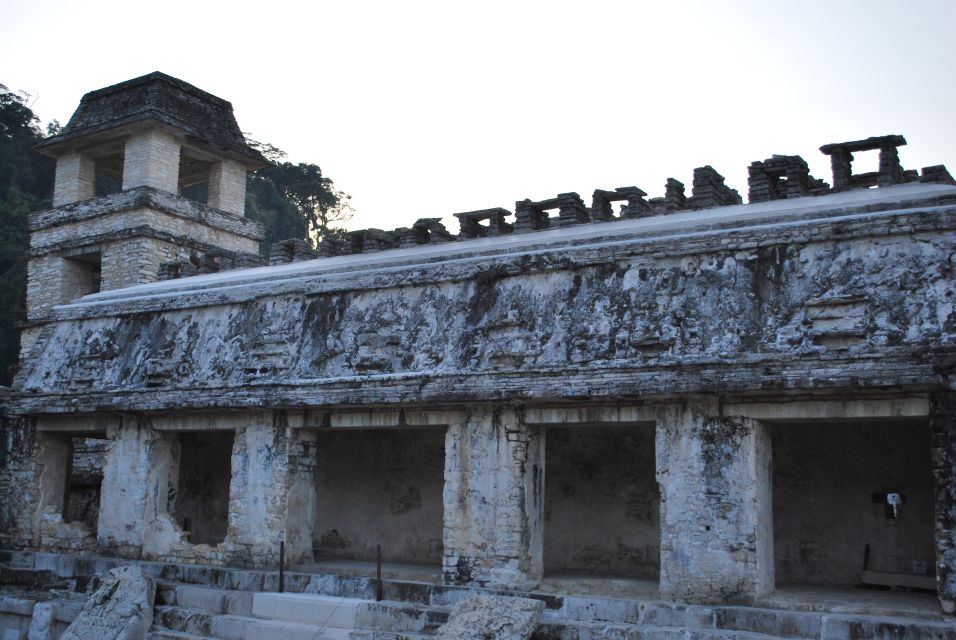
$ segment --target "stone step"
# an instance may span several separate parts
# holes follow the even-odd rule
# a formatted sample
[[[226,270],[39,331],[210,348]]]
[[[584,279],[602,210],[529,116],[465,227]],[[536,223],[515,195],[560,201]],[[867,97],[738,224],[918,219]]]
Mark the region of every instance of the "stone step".
[[[644,624],[662,627],[691,627],[712,628],[714,624],[714,607],[642,600],[602,597],[574,596],[563,596],[561,608],[545,609],[543,620],[598,621],[631,624]]]
[[[541,622],[557,627],[566,622],[573,628],[575,622],[605,623],[609,626],[634,625],[669,629],[661,632],[665,636],[674,634],[674,629],[685,629],[689,633],[748,633],[789,640],[834,640],[851,637],[858,640],[909,639],[956,640],[956,624],[939,621],[893,615],[877,616],[864,614],[811,612],[755,607],[719,605],[714,606],[683,605],[674,603],[581,596],[564,596],[561,608],[546,609]]]
[[[260,618],[318,625],[327,628],[348,629],[353,630],[357,628],[359,612],[370,602],[365,600],[312,594],[288,593],[270,593],[266,592],[253,594],[252,614]]]
[[[213,587],[205,587],[185,584],[165,583],[160,583],[157,588],[157,602],[164,605],[173,605],[191,609],[201,610],[219,614],[252,615],[253,592],[221,589]]]
[[[220,640],[218,639],[185,633],[162,628],[155,627],[146,634],[146,640]]]
[[[715,611],[714,626],[719,629],[760,633],[788,639],[809,640],[820,638],[822,630],[822,616],[817,613],[811,613],[749,607],[718,607]]]
[[[165,632],[173,632],[185,634],[189,637],[212,638],[223,640],[347,640],[354,629],[334,628],[326,628],[319,624],[257,618],[249,616],[211,613],[207,611],[165,605],[155,607],[154,624]]]
[[[212,636],[224,640],[349,640],[355,629],[333,628],[325,628],[319,625],[281,620],[268,620],[241,616],[222,615],[213,617],[211,627]]]
[[[782,640],[777,636],[736,630],[657,626],[652,625],[593,622],[580,622],[547,620],[541,622],[532,635],[532,640],[603,640],[607,639],[624,640]]]
[[[359,609],[356,620],[358,628],[364,630],[376,630],[406,633],[433,633],[448,620],[448,608],[412,604],[394,601],[369,601]]]
[[[910,618],[899,618],[864,616],[823,615],[822,620],[821,640],[836,640],[847,638],[866,640],[956,640],[956,622],[939,622],[921,621]]]
[[[154,606],[154,624],[169,630],[201,637],[212,637],[211,625],[213,619],[217,614],[202,610],[170,605]]]
[[[350,640],[434,640],[434,634],[393,631],[370,630],[355,630],[350,633]]]

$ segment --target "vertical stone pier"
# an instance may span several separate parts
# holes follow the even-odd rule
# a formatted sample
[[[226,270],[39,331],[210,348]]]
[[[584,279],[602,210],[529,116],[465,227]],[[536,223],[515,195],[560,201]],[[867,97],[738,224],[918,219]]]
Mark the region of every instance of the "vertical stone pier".
[[[157,466],[168,467],[169,448],[166,436],[152,429],[148,419],[136,416],[124,416],[114,425],[110,426],[106,434],[111,443],[104,464],[100,504],[108,506],[99,510],[97,530],[97,545],[100,550],[130,558],[141,558],[147,529],[153,526],[153,518],[148,517],[148,511],[155,511],[160,500],[165,504],[167,487],[160,483],[169,471],[157,475]]]
[[[938,393],[932,398],[930,408],[930,421],[932,444],[932,462],[935,491],[935,523],[937,591],[943,613],[950,615],[956,614],[956,391],[946,390]]]
[[[223,546],[237,563],[254,566],[275,566],[279,557],[280,542],[286,542],[286,559],[289,564],[312,560],[312,536],[315,520],[315,491],[313,474],[315,466],[315,434],[291,427],[285,412],[260,412],[249,426],[236,429],[232,455],[232,475],[230,485],[228,532]]]
[[[507,588],[530,588],[540,582],[543,572],[544,438],[544,430],[524,423],[521,409],[512,407],[474,407],[461,422],[449,425],[446,437],[443,538],[444,542],[443,572],[445,584],[469,584]]]
[[[771,469],[771,443],[767,426],[745,417],[723,415],[715,397],[690,399],[683,404],[664,407],[659,411],[656,436],[657,478],[661,492],[661,556],[660,591],[663,596],[702,602],[750,599],[768,593],[774,587],[773,566]]]

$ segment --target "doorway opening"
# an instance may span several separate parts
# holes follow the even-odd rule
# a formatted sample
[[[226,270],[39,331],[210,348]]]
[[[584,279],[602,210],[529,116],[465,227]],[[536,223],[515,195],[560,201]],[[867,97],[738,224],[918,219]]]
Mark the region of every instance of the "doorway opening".
[[[660,570],[660,493],[655,474],[655,427],[649,423],[632,425],[552,427],[547,430],[545,464],[544,569],[546,579],[563,576],[626,577],[657,583]]]
[[[890,587],[899,586],[935,588],[934,500],[929,426],[925,420],[894,420],[856,422],[796,423],[772,424],[773,472],[773,516],[776,585],[823,585],[846,588],[862,585]]]
[[[179,473],[174,505],[176,523],[187,534],[189,543],[217,545],[225,539],[228,526],[229,500],[234,432],[228,431],[187,432],[178,434],[179,456]]]
[[[445,428],[401,428],[394,429],[339,429],[318,431],[315,473],[316,493],[314,556],[319,565],[339,561],[340,568],[347,569],[350,564],[367,569],[367,563],[376,560],[377,546],[381,546],[383,562],[394,564],[436,567],[439,572],[442,558],[444,460]]]

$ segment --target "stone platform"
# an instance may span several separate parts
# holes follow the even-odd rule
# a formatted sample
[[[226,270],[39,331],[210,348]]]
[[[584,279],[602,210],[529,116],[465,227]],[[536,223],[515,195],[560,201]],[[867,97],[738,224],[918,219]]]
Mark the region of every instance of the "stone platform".
[[[956,640],[956,623],[936,611],[933,597],[927,594],[799,588],[780,589],[772,596],[752,604],[700,605],[666,601],[655,597],[621,597],[571,594],[569,581],[565,593],[538,591],[523,593],[443,585],[394,577],[382,580],[383,602],[374,602],[375,579],[366,575],[290,572],[285,575],[285,593],[278,593],[278,572],[141,561],[143,568],[159,582],[153,639],[216,638],[223,640],[246,640],[262,638],[345,639],[375,638],[388,639],[432,637],[455,603],[473,594],[514,595],[542,600],[546,606],[542,621],[533,637],[541,639],[579,640],[609,638],[685,640],[794,638],[807,640],[866,639],[918,639]],[[26,639],[37,606],[37,590],[45,581],[62,587],[48,603],[56,612],[76,608],[76,591],[98,576],[131,560],[10,551],[0,553],[5,586],[0,601],[3,640]],[[32,591],[8,592],[12,579],[32,583]],[[601,579],[591,579],[591,591]],[[50,639],[58,637],[56,625]]]

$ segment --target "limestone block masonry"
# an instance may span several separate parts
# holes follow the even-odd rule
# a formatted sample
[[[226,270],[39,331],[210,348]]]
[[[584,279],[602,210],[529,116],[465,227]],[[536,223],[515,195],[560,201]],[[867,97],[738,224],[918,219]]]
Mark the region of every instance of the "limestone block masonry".
[[[531,590],[568,566],[545,566],[546,528],[561,527],[566,547],[575,543],[575,520],[590,509],[619,532],[587,549],[571,568],[598,573],[612,567],[662,598],[730,616],[727,603],[764,601],[783,576],[830,589],[859,583],[863,573],[850,562],[832,563],[822,582],[811,564],[839,555],[862,557],[868,545],[897,564],[877,570],[885,580],[935,581],[941,611],[956,614],[956,278],[956,186],[943,166],[904,170],[897,152],[902,135],[823,146],[833,161],[835,189],[810,175],[802,158],[780,155],[752,165],[750,190],[760,202],[745,205],[712,167],[697,168],[691,196],[672,178],[662,199],[634,187],[596,190],[590,210],[578,193],[518,201],[515,216],[501,207],[464,213],[457,241],[433,218],[396,230],[354,232],[339,250],[284,242],[272,254],[274,266],[232,269],[257,251],[262,228],[241,216],[245,172],[264,160],[245,144],[229,103],[163,74],[152,74],[86,95],[66,129],[39,147],[58,159],[57,207],[32,215],[26,332],[20,366],[0,424],[0,512],[4,546],[178,563],[274,569],[283,547],[290,567],[328,560],[322,553],[370,548],[412,509],[429,547],[412,561],[441,559],[443,589]],[[73,441],[95,437],[106,443],[97,518],[71,522]],[[562,479],[558,453],[549,472],[549,432],[552,445],[600,441],[591,451],[639,451],[640,473],[600,475],[598,500],[574,487],[606,470],[594,454]],[[328,488],[327,460],[349,465],[344,430],[360,430],[371,454],[345,497]],[[819,451],[882,471],[856,474],[851,491],[812,482]],[[117,159],[123,155],[123,191],[91,198],[90,157]],[[802,510],[825,499],[827,535],[775,529],[803,526]],[[853,153],[879,151],[879,172],[853,175]],[[208,179],[209,204],[188,201],[177,188]],[[388,442],[414,443],[417,436],[429,456],[390,455]],[[377,519],[366,539],[344,540],[364,517]],[[773,468],[774,455],[800,462],[786,477]],[[629,575],[624,555],[640,560],[641,575]],[[203,566],[195,572],[222,577],[227,572]]]
[[[753,598],[766,595],[773,589],[773,561],[770,436],[766,426],[745,417],[722,415],[713,397],[690,400],[685,405],[671,405],[659,413],[657,432],[657,475],[661,493],[661,566],[660,589],[663,595],[699,602],[718,602],[727,598]]]
[[[509,407],[472,410],[463,421],[449,425],[446,437],[444,500],[444,545],[443,574],[448,584],[471,584],[527,588],[538,583],[543,575],[542,557],[543,553],[544,447],[543,431],[525,424],[519,411]]]
[[[41,320],[52,306],[95,292],[155,281],[168,272],[168,265],[187,265],[213,272],[237,264],[257,264],[262,226],[243,219],[246,172],[266,164],[260,153],[247,145],[234,118],[230,104],[172,77],[155,73],[85,95],[63,132],[44,140],[37,149],[57,160],[54,209],[32,215],[27,317],[31,323]],[[208,206],[192,202],[180,194],[180,188],[206,184]],[[27,330],[26,349],[38,333],[34,325]],[[121,177],[121,192],[109,193],[113,183]],[[98,188],[106,192],[95,197]]]
[[[157,129],[151,129],[135,135],[126,142],[123,172],[123,190],[145,186],[176,194],[178,187],[180,152],[180,145],[173,135]]]
[[[91,198],[94,194],[95,162],[93,158],[78,152],[73,152],[58,159],[56,164],[55,185],[53,197],[53,206],[57,207]]]
[[[207,205],[231,213],[239,215],[244,215],[247,171],[245,166],[237,162],[229,160],[223,160],[213,164],[210,172]]]

